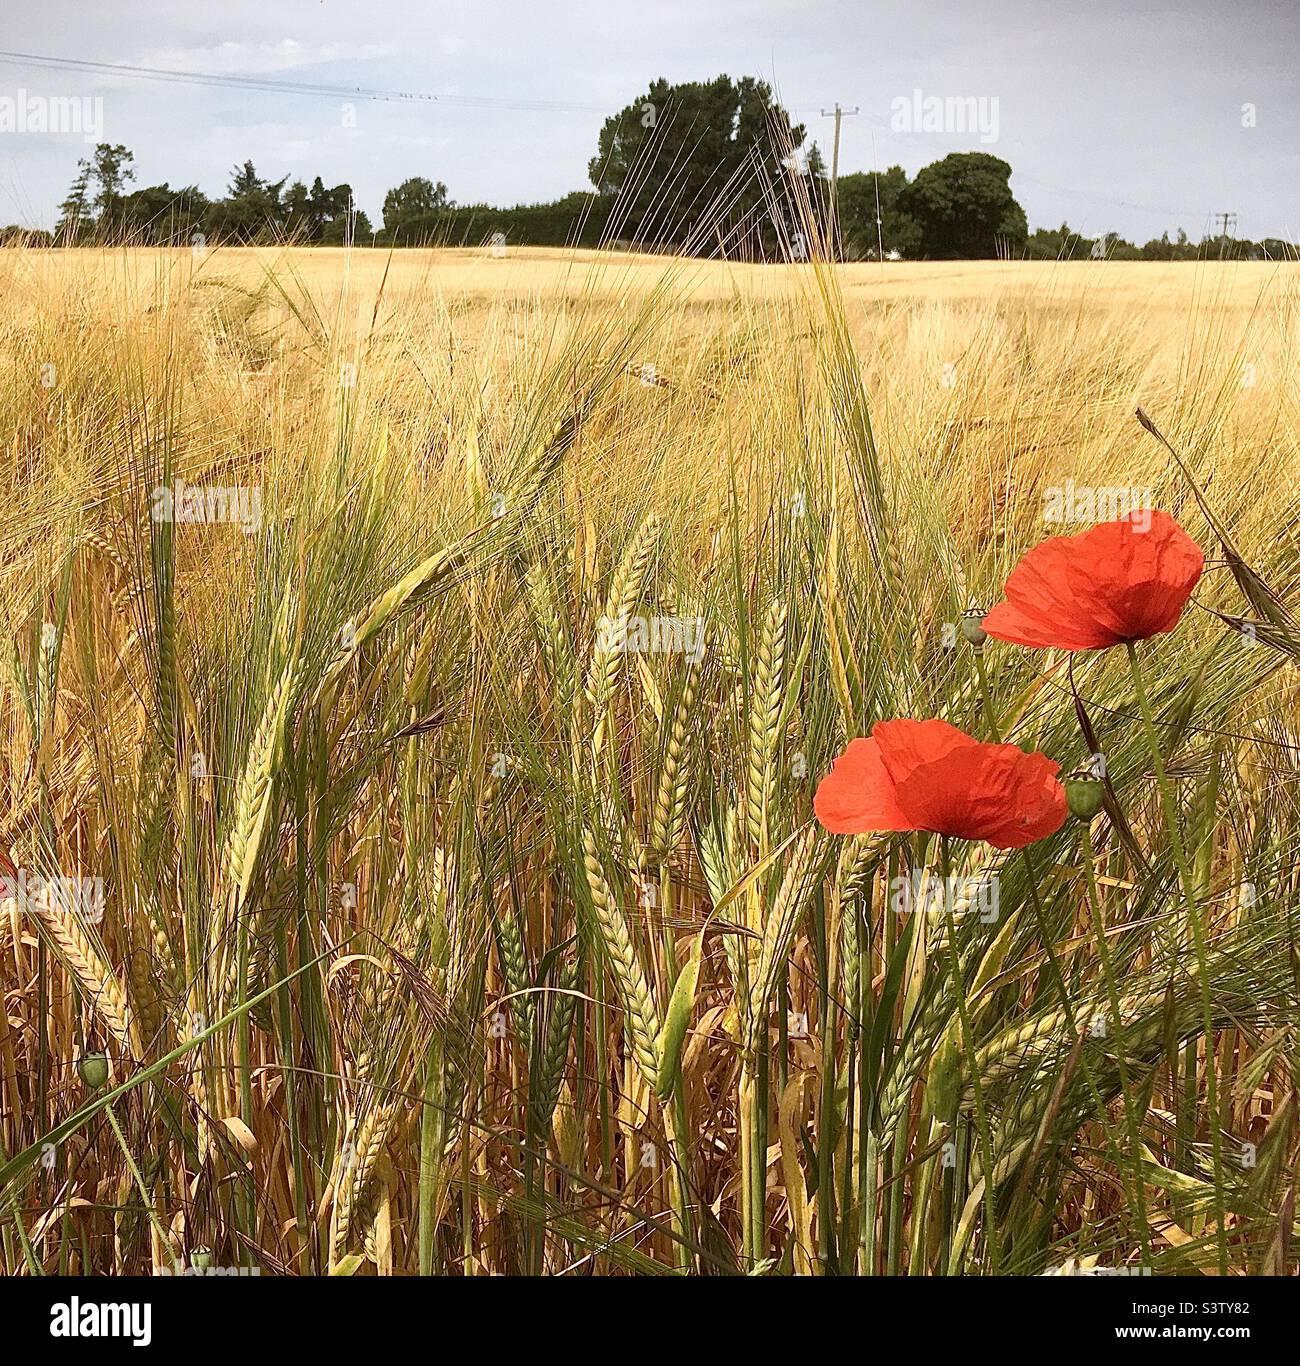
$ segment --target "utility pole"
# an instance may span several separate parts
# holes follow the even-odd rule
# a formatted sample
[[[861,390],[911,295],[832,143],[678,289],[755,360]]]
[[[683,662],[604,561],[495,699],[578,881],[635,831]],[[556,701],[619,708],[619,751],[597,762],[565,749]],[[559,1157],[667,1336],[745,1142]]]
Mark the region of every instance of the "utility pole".
[[[861,110],[856,106],[845,111],[837,101],[833,110],[821,110],[821,117],[834,117],[831,182],[831,229],[830,236],[833,244],[838,244],[838,170],[840,139],[842,119],[845,115],[857,115]]]
[[[1226,238],[1235,235],[1238,216],[1235,212],[1221,212],[1213,215],[1219,222],[1221,227],[1220,236]]]

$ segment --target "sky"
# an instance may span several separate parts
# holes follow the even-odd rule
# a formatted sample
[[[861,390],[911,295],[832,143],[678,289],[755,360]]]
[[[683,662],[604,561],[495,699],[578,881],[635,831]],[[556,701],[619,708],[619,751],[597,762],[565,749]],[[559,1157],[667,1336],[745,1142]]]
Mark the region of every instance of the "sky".
[[[85,132],[23,129],[16,110],[36,97],[102,100],[102,138],[133,150],[138,184],[197,184],[212,197],[225,192],[233,165],[251,158],[261,174],[348,183],[377,227],[385,190],[414,174],[444,181],[456,202],[532,203],[584,188],[602,120],[634,99],[657,77],[680,81],[750,74],[767,80],[829,157],[833,121],[821,111],[842,104],[841,174],[900,164],[910,173],[952,151],[990,151],[1013,166],[1012,186],[1033,227],[1070,226],[1087,236],[1112,230],[1137,243],[1183,227],[1195,240],[1212,228],[1215,213],[1235,212],[1237,236],[1300,239],[1300,0],[823,0],[542,0],[527,4],[485,0],[223,0],[217,4],[0,0],[0,47],[8,53],[436,97],[380,100],[326,93],[255,91],[0,60],[0,222],[50,228],[88,142]],[[965,126],[954,110],[936,124],[936,101],[963,101],[980,116]]]

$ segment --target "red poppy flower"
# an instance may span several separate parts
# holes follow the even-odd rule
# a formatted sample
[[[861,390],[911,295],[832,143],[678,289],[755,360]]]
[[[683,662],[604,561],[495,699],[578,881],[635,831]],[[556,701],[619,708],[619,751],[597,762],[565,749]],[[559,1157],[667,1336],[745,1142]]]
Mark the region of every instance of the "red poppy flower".
[[[981,623],[988,634],[1019,645],[1075,651],[1104,648],[1173,630],[1202,572],[1205,560],[1199,547],[1166,512],[1152,509],[1097,526],[1077,536],[1049,538],[1024,555],[1004,585],[1005,601],[994,606]]]
[[[813,804],[818,819],[826,829],[839,834],[919,830],[983,841],[1001,849],[1021,848],[1059,830],[1068,812],[1064,789],[1056,777],[1060,766],[1040,753],[1026,753],[1014,745],[981,743],[944,721],[898,719],[875,724],[870,737],[853,740],[818,787]]]

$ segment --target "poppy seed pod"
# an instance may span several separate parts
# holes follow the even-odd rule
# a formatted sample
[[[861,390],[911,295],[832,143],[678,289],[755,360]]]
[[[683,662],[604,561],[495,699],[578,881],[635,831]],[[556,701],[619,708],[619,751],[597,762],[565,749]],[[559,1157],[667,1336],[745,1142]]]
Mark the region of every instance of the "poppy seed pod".
[[[1076,819],[1086,822],[1091,821],[1100,811],[1104,797],[1104,784],[1090,773],[1085,772],[1068,776],[1064,781],[1067,802],[1070,812]]]
[[[982,609],[973,608],[968,610],[961,615],[960,622],[961,633],[968,644],[977,649],[983,646],[988,637],[983,627],[983,620],[986,614]]]
[[[106,1084],[109,1074],[109,1065],[107,1056],[99,1052],[90,1052],[82,1055],[78,1062],[78,1073],[83,1083],[92,1091],[97,1091]]]

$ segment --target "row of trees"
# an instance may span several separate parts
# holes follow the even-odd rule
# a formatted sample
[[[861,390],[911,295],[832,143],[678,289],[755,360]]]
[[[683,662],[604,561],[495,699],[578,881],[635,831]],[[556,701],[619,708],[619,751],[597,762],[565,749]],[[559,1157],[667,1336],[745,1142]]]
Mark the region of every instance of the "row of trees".
[[[1193,259],[1207,255],[1294,257],[1294,248],[1274,238],[1258,244],[1210,237],[1195,245],[1182,232],[1137,246],[1112,233],[1088,239],[1065,226],[1029,232],[1025,213],[1012,192],[1010,164],[985,152],[952,153],[909,178],[903,168],[841,176],[833,197],[823,156],[762,80],[721,76],[709,81],[671,84],[661,79],[603,123],[588,171],[594,190],[575,192],[549,203],[505,207],[454,204],[444,182],[414,176],[387,192],[379,231],[355,205],[350,185],[260,177],[251,161],[234,169],[226,196],[211,200],[194,184],[175,189],[166,183],[132,190],[134,157],[125,146],[102,144],[79,167],[53,240],[68,242],[131,240],[155,244],[204,242],[338,244],[478,243],[502,233],[508,241],[544,245],[622,243],[700,253],[724,250],[733,255],[768,259],[807,251],[809,231],[825,237],[833,219],[841,252],[851,258],[965,259],[996,257],[1147,259]]]
[[[1010,165],[984,153],[960,153],[923,168],[911,182],[899,165],[880,173],[859,173],[840,178],[838,195],[840,232],[846,256],[873,260],[879,253],[911,259],[965,259],[1004,255],[1034,259],[1192,260],[1211,258],[1295,260],[1297,247],[1274,237],[1259,241],[1208,235],[1195,243],[1181,228],[1172,240],[1167,232],[1139,246],[1112,232],[1089,238],[1066,225],[1027,233],[1025,216],[1010,190]]]
[[[1032,258],[1047,259],[1167,260],[1184,261],[1212,258],[1260,260],[1296,260],[1297,247],[1281,239],[1270,237],[1255,241],[1221,235],[1206,235],[1196,243],[1181,228],[1172,240],[1167,232],[1139,246],[1112,232],[1090,239],[1063,224],[1057,229],[1038,229],[1027,239],[1025,255]]]
[[[166,183],[129,190],[135,178],[133,153],[122,145],[99,144],[90,158],[79,161],[78,173],[61,208],[56,240],[73,244],[127,239],[148,244],[178,244],[202,240],[248,242],[290,239],[312,244],[341,244],[354,239],[369,241],[373,233],[366,215],[354,207],[352,188],[346,183],[327,188],[318,176],[309,186],[300,180],[269,181],[258,175],[251,160],[234,169],[226,196],[211,200],[195,185],[174,188]]]

